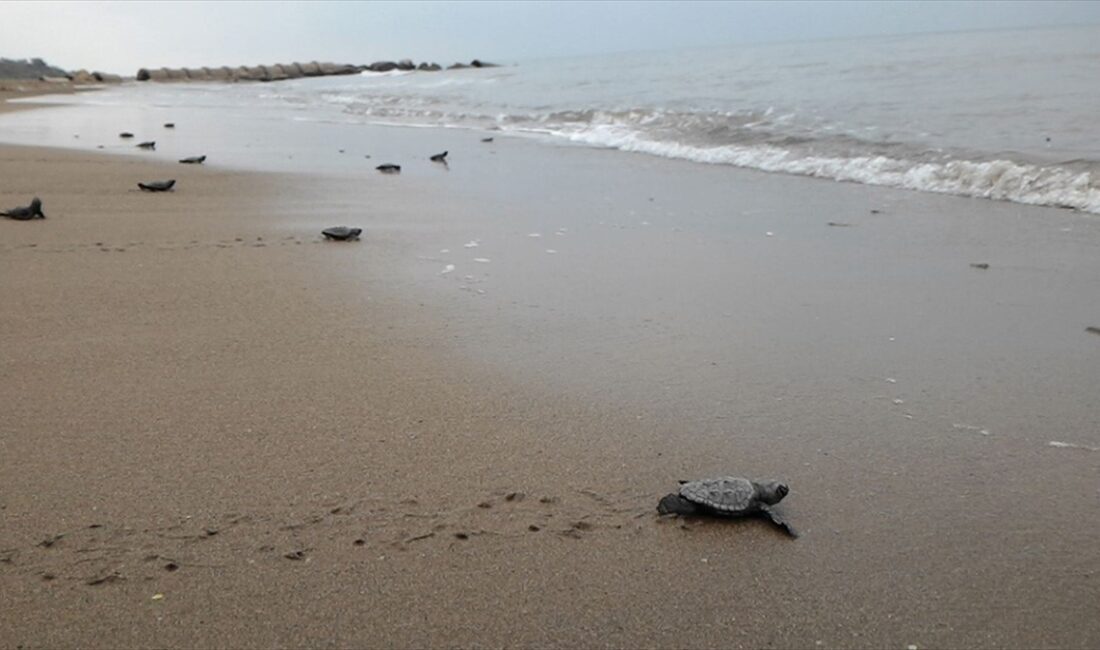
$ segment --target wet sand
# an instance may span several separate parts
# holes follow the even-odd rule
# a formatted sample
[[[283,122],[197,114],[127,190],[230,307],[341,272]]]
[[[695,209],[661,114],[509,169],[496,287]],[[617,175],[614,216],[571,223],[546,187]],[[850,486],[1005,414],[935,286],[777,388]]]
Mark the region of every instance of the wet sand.
[[[1098,339],[1090,334],[1100,230],[1081,215],[522,143],[495,143],[493,173],[435,173],[427,163],[398,178],[261,174],[53,150],[0,146],[0,200],[7,207],[41,195],[48,220],[28,223],[0,220],[1,364],[9,393],[0,417],[0,644],[27,647],[517,646],[560,647],[1094,647],[1100,643],[1098,517]],[[804,536],[792,541],[763,523],[659,519],[653,507],[677,480],[723,472],[786,479],[793,491],[780,507]],[[319,229],[341,223],[366,229],[362,243],[321,242]],[[172,194],[138,193],[136,181],[177,178]]]

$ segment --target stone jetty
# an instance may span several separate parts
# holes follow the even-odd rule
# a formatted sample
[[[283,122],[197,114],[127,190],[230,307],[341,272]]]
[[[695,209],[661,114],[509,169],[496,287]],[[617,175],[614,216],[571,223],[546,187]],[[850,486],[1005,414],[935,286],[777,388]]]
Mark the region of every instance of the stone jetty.
[[[445,69],[440,64],[432,62],[415,63],[410,59],[397,61],[379,61],[366,65],[342,64],[316,62],[209,68],[140,68],[135,76],[138,81],[173,82],[192,81],[206,81],[239,82],[254,81],[267,82],[309,77],[357,74],[364,71],[385,72],[394,70],[409,71],[439,71]],[[457,63],[447,66],[448,70],[455,69],[493,67],[498,65],[475,59],[468,63]]]

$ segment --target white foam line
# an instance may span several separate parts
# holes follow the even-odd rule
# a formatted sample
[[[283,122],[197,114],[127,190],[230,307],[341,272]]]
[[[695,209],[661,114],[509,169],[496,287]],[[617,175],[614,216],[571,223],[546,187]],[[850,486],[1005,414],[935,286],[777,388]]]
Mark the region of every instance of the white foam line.
[[[474,248],[479,246],[480,241],[478,240],[471,240],[471,241],[465,244],[464,245],[465,248]]]
[[[488,258],[474,258],[473,262],[484,263],[489,263],[492,261]]]
[[[634,152],[711,164],[724,164],[767,171],[826,178],[836,180],[1037,205],[1068,207],[1100,214],[1100,191],[1093,174],[1054,165],[1042,166],[1001,159],[988,161],[954,160],[943,162],[924,162],[881,156],[839,157],[800,155],[794,151],[771,145],[734,145],[704,147],[652,140],[643,133],[624,125],[600,124],[575,132],[549,130],[552,135],[576,142]]]
[[[454,271],[455,269],[455,265],[453,264],[447,264],[441,272],[440,270],[440,275],[448,274]]]
[[[1093,452],[1100,451],[1100,447],[1096,447],[1065,442],[1057,441],[1051,441],[1047,444],[1052,447],[1061,448],[1069,448],[1080,449]]]
[[[952,427],[957,430],[971,431],[976,432],[982,435],[986,436],[990,435],[990,431],[981,427],[963,424],[952,424]]]

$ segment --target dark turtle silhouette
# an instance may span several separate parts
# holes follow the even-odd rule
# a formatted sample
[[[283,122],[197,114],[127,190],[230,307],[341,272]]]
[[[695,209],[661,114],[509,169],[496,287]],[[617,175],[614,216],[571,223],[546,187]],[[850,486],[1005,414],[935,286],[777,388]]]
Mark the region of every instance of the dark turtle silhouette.
[[[119,135],[120,138],[133,138],[135,134],[128,132],[121,132]]]
[[[143,142],[136,145],[136,147],[146,149],[155,149],[155,145],[156,145],[155,141],[146,141],[148,142]]]
[[[489,137],[481,139],[481,142],[486,143],[491,143],[495,140],[494,139],[493,137]]]
[[[394,164],[383,164],[376,167],[377,170],[383,173],[399,173],[401,170],[401,166]]]
[[[446,163],[446,158],[449,152],[445,150],[444,152],[430,156],[430,160],[434,162]]]
[[[164,128],[168,128],[170,129],[175,128],[175,124],[173,123],[165,123],[164,126]]]
[[[740,517],[759,516],[767,519],[781,528],[791,537],[798,537],[796,531],[776,512],[769,507],[781,501],[789,492],[788,486],[778,481],[755,482],[744,478],[727,476],[682,482],[679,492],[666,495],[660,500],[657,509],[660,514],[699,515],[736,518]]]
[[[200,156],[189,157],[179,160],[179,163],[188,164],[202,164],[206,158],[205,154]]]
[[[341,226],[339,227],[332,227],[324,229],[322,233],[326,239],[344,241],[353,241],[358,240],[362,230],[359,228],[353,228]]]
[[[138,183],[139,188],[145,191],[156,192],[162,192],[172,190],[176,181],[173,178],[172,180],[162,181],[153,181],[146,183]]]
[[[34,197],[29,206],[15,208],[5,211],[0,212],[0,216],[2,216],[17,220],[31,220],[37,218],[46,218],[41,208],[42,202],[38,197]]]

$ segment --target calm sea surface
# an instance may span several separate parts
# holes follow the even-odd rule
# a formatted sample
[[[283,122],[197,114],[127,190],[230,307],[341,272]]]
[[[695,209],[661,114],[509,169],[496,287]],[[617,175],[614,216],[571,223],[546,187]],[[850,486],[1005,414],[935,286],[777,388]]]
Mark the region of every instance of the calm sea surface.
[[[1035,31],[959,33],[733,47],[520,62],[500,68],[313,78],[266,84],[207,85],[134,84],[54,101],[122,108],[171,107],[262,112],[271,119],[348,125],[371,124],[466,128],[612,148],[658,156],[863,183],[1100,212],[1100,26]],[[21,141],[17,116],[0,121],[0,140]],[[67,146],[79,146],[68,132],[54,135]]]

